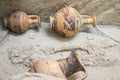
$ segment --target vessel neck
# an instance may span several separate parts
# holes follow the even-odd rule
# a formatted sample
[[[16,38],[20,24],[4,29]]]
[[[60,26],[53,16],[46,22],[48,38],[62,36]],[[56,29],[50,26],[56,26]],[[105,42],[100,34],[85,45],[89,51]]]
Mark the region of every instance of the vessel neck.
[[[92,24],[94,28],[96,25],[96,16],[91,16],[93,17],[89,16],[84,16],[83,14],[82,19],[82,23],[85,24]]]

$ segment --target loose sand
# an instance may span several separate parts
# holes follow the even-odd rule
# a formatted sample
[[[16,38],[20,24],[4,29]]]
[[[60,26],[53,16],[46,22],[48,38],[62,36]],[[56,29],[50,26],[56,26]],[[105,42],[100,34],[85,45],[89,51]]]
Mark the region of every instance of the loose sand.
[[[113,26],[105,25],[107,26],[98,25],[97,28],[98,29],[104,33],[105,34],[103,34],[94,28],[90,25],[81,27],[81,30],[75,37],[71,38],[64,38],[55,32],[48,29],[49,24],[47,23],[42,23],[40,30],[35,30],[29,29],[26,33],[22,34],[16,34],[12,32],[8,32],[7,36],[4,39],[0,44],[0,80],[20,80],[20,75],[24,75],[29,69],[30,66],[37,60],[41,58],[58,59],[64,58],[70,55],[70,50],[76,49],[82,59],[84,65],[88,72],[88,76],[85,80],[119,80],[120,78],[120,42],[120,27],[118,26]],[[61,80],[61,79],[42,74],[40,74],[41,77],[36,77],[39,78],[38,80],[48,80]],[[31,80],[35,77],[35,73],[32,77],[26,77],[22,80]],[[4,33],[0,33],[1,36],[6,35],[7,31]],[[1,41],[4,38],[0,36],[1,38],[0,37]]]

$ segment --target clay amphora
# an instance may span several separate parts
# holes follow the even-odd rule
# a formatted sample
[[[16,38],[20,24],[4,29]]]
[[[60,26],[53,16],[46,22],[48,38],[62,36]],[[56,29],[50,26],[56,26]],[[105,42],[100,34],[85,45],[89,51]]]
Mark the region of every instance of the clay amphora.
[[[95,28],[96,24],[96,17],[94,16],[90,17],[92,16],[84,15],[80,15],[74,8],[70,7],[65,7],[61,9],[53,16],[50,16],[50,28],[54,30],[60,34],[65,37],[71,37],[75,35],[76,33],[80,31],[80,27],[85,24],[92,24]]]
[[[82,75],[82,77],[78,78],[78,80],[82,80],[86,78],[88,73],[87,72],[83,66],[81,60],[80,56],[74,51],[72,51],[70,56],[64,59],[57,60],[45,59],[41,59],[36,62],[30,69],[29,72],[40,73],[42,73],[58,77],[67,79],[69,80],[73,78],[73,75],[71,75],[77,72],[81,71],[85,74]],[[77,79],[73,79],[76,80],[77,80]]]
[[[16,12],[15,12],[8,17],[4,17],[4,27],[6,27],[13,31],[14,32],[19,33],[23,33],[29,28],[31,24],[35,24],[40,25],[40,17],[36,15],[28,15],[24,12],[22,11],[18,11]]]

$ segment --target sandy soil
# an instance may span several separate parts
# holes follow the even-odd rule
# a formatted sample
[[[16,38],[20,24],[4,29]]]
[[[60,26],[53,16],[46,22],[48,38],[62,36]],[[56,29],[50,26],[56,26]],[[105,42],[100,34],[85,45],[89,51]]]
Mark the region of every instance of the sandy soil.
[[[92,25],[83,26],[80,31],[75,37],[71,38],[65,38],[61,37],[61,36],[48,28],[49,24],[47,23],[42,23],[40,30],[33,29],[35,30],[29,29],[26,33],[22,34],[16,34],[12,32],[8,32],[8,33],[4,40],[0,43],[0,80],[20,80],[20,77],[16,76],[17,75],[23,74],[27,72],[30,66],[37,60],[41,58],[60,59],[69,56],[71,50],[75,49],[78,52],[82,59],[84,65],[88,72],[88,76],[85,80],[119,80],[120,78],[119,74],[120,74],[120,27],[118,26],[113,26],[105,25],[107,26],[98,25],[96,29],[91,26]],[[62,80],[54,77],[52,77],[48,79],[51,80]],[[47,78],[46,79],[46,74],[43,79],[43,80],[47,80],[49,76],[47,74]],[[29,80],[27,79],[33,80],[29,78],[24,78],[24,80]],[[36,77],[39,78],[41,80],[41,77]],[[4,36],[7,32],[7,30],[5,34],[4,32]],[[103,33],[99,32],[102,31]]]

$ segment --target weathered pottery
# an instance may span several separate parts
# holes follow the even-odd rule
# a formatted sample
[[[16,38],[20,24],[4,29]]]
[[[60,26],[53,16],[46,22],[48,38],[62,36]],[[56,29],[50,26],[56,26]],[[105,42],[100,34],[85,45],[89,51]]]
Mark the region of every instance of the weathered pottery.
[[[87,72],[83,66],[81,60],[80,56],[74,51],[72,51],[70,56],[64,59],[57,60],[45,59],[41,59],[36,62],[30,69],[29,72],[40,73],[42,73],[58,77],[64,78],[69,80],[73,78],[74,77],[73,75],[74,73],[82,71],[84,74],[82,75],[83,76],[77,79],[82,80],[86,78],[88,73]],[[72,74],[72,78],[71,76]],[[76,78],[75,80],[77,80]]]
[[[24,12],[22,11],[19,11],[15,12],[8,17],[5,17],[4,20],[4,27],[6,27],[13,31],[14,32],[19,33],[23,33],[29,28],[31,24],[35,24],[40,25],[40,17],[36,15],[28,15]]]
[[[65,7],[61,9],[53,16],[50,16],[50,28],[54,30],[60,34],[65,37],[71,37],[75,35],[80,29],[81,26],[85,24],[92,24],[95,28],[96,24],[96,17],[94,16],[90,17],[92,16],[84,15],[80,15],[76,10],[71,7]]]

